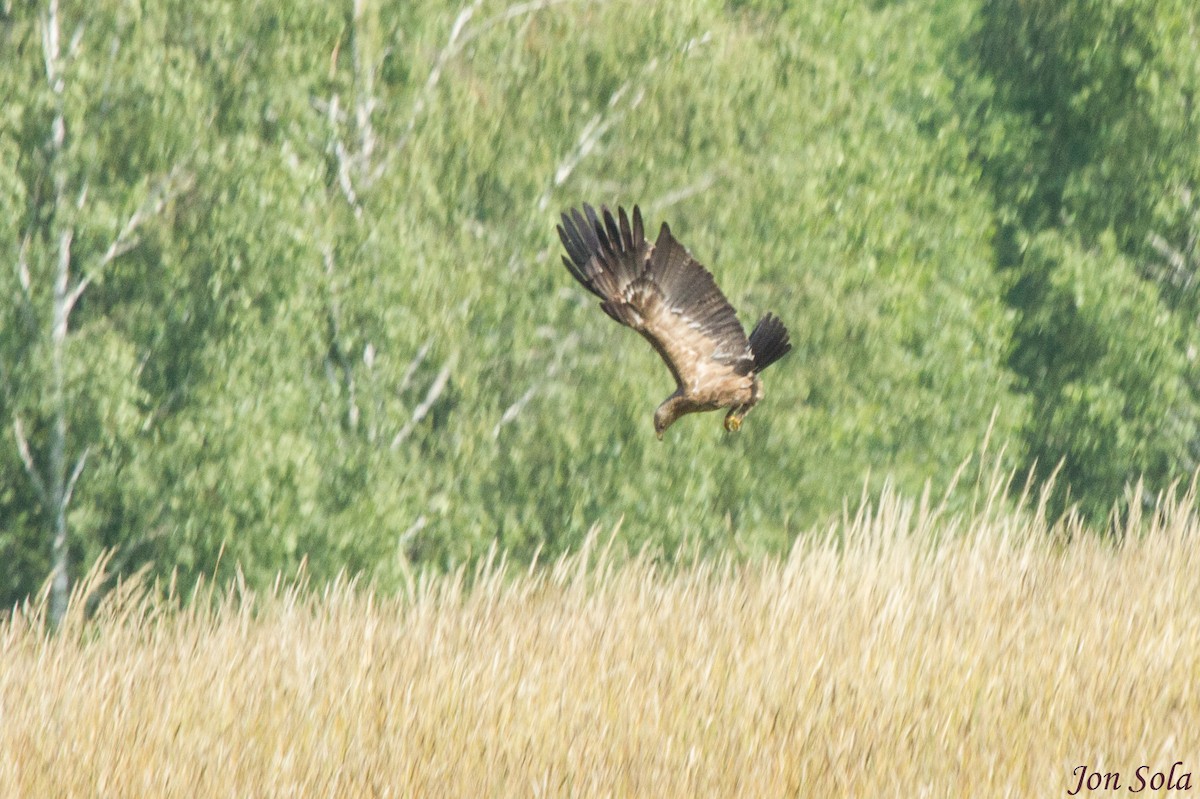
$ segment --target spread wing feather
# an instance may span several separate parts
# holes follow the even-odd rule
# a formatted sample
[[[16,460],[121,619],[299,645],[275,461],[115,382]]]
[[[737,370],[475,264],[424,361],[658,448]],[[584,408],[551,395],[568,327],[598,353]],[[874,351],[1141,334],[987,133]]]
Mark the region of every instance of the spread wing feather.
[[[654,245],[646,241],[640,208],[634,206],[632,224],[621,207],[616,218],[604,207],[600,216],[587,204],[564,214],[558,232],[567,253],[563,262],[574,277],[602,300],[601,307],[611,318],[640,332],[665,361],[681,389],[692,390],[701,383],[732,374],[743,376],[755,368],[751,346],[734,310],[711,276],[672,235],[665,223]]]
[[[787,354],[792,348],[788,332],[781,320],[773,314],[769,313],[762,317],[749,337],[750,345],[753,355],[755,372],[760,372]]]

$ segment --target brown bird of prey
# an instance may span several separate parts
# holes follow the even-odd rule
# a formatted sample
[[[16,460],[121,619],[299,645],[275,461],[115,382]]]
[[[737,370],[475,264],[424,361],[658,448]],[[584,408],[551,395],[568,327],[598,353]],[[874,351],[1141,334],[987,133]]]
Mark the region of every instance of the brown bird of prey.
[[[618,209],[618,221],[607,208],[601,208],[602,220],[593,208],[585,204],[582,211],[563,213],[558,232],[567,253],[562,259],[573,276],[601,300],[601,307],[612,319],[637,331],[657,350],[675,378],[678,389],[655,410],[654,425],[658,439],[682,415],[729,407],[724,423],[726,431],[738,431],[747,412],[764,397],[759,373],[790,351],[789,335],[783,323],[771,313],[764,315],[748,338],[732,307],[709,273],[672,235],[666,222],[653,245],[645,238],[640,208],[633,206],[632,225],[623,207]]]

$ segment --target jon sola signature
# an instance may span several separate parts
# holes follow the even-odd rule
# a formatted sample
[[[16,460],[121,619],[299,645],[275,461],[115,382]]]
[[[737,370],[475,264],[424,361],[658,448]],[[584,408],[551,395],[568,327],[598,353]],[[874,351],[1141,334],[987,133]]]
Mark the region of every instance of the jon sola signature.
[[[1140,766],[1135,770],[1133,780],[1127,784],[1123,780],[1121,772],[1104,772],[1092,770],[1086,765],[1081,765],[1072,770],[1075,780],[1074,790],[1067,790],[1068,796],[1075,796],[1084,791],[1112,791],[1125,787],[1130,793],[1138,793],[1148,788],[1155,791],[1163,789],[1185,791],[1190,791],[1192,787],[1192,772],[1184,770],[1182,761],[1176,761],[1168,771],[1154,770],[1151,766],[1145,765]]]

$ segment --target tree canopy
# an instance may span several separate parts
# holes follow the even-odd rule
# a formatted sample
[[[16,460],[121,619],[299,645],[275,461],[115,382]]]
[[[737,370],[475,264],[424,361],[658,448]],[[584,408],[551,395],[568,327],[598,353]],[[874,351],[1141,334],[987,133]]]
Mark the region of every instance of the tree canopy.
[[[54,0],[0,6],[0,560],[0,598],[10,604],[38,589],[55,569],[55,516],[61,511],[69,575],[111,548],[118,571],[147,567],[186,586],[202,574],[264,582],[304,561],[315,576],[362,572],[388,587],[415,565],[449,567],[500,547],[518,561],[570,550],[598,523],[631,547],[778,552],[866,489],[946,490],[987,438],[1004,446],[1005,466],[1048,476],[1062,463],[1055,503],[1101,521],[1137,480],[1158,491],[1192,475],[1200,459],[1198,321],[1200,11],[1186,0],[940,0],[936,3],[612,2],[565,0],[385,3]],[[777,311],[796,350],[770,374],[769,398],[736,436],[684,419],[664,446],[655,440],[649,414],[671,387],[650,349],[597,313],[559,264],[557,212],[580,203],[640,204],[650,219],[667,219],[739,308]]]

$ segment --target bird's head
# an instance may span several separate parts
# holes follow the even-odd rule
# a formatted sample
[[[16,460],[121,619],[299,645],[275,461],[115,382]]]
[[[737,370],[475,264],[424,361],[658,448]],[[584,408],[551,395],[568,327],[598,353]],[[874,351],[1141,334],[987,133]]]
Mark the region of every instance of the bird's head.
[[[665,403],[657,409],[654,415],[654,422],[655,434],[659,441],[663,440],[665,430],[674,422],[677,417],[672,407]]]

